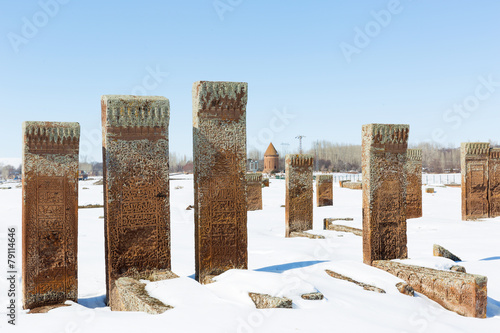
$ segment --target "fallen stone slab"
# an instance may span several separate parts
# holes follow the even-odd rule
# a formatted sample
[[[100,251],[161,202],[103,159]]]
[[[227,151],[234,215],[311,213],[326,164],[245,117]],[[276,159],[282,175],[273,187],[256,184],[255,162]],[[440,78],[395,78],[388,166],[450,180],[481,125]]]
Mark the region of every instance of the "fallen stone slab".
[[[426,188],[425,191],[427,193],[435,193],[434,188]]]
[[[159,300],[150,296],[145,289],[146,284],[140,282],[134,278],[126,277],[121,277],[115,281],[115,287],[112,292],[111,297],[113,300],[113,311],[132,311],[143,312],[151,314],[161,314],[168,310],[173,309],[173,307],[165,304]]]
[[[314,293],[310,293],[302,294],[301,297],[302,298],[306,300],[321,300],[325,297],[324,296],[321,292],[312,292]]]
[[[414,297],[414,289],[406,283],[404,282],[400,282],[396,284],[396,287],[400,293],[410,296]]]
[[[362,190],[362,182],[356,182],[348,181],[350,182],[346,182],[342,183],[342,187],[345,188],[347,188],[355,190]]]
[[[433,255],[450,259],[456,262],[458,261],[462,261],[461,259],[443,247],[437,244],[434,244],[433,247]]]
[[[405,281],[417,292],[419,292],[441,305],[445,308],[467,317],[486,318],[487,296],[487,277],[483,276],[457,272],[439,270],[384,260],[372,261],[372,266],[390,273],[400,278]]]
[[[328,226],[325,222],[324,229],[327,230],[342,232],[349,232],[354,234],[358,236],[362,236],[363,234],[362,230],[357,228],[350,227],[342,225],[332,224],[328,224]]]
[[[249,292],[248,294],[254,303],[257,309],[283,308],[292,308],[292,300],[288,298],[284,297],[279,297],[273,296],[266,294],[255,293]]]
[[[313,239],[325,239],[325,237],[321,235],[310,234],[310,233],[299,231],[295,231],[290,233],[290,237],[303,237]]]
[[[381,293],[387,293],[382,289],[375,286],[374,286],[360,282],[357,281],[353,279],[343,275],[330,270],[326,269],[326,273],[332,277],[338,279],[344,280],[355,284],[361,287],[366,290]]]

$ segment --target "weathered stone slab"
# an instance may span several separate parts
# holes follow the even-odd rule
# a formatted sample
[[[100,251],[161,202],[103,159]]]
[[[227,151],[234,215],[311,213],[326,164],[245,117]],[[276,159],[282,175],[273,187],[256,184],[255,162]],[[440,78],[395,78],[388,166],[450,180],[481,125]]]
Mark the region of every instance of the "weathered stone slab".
[[[22,189],[23,193],[22,216],[22,234],[23,308],[28,309],[57,304],[69,300],[77,302],[78,296],[77,270],[78,202],[78,183],[80,127],[78,123],[44,122],[23,122],[23,164]]]
[[[488,167],[489,173],[488,177],[489,187],[489,193],[488,197],[489,201],[489,217],[495,217],[500,216],[500,148],[491,148],[489,154],[489,163]]]
[[[269,178],[264,178],[262,182],[263,186],[265,187],[269,187],[270,185],[270,183]]]
[[[317,175],[316,178],[316,191],[317,205],[318,207],[327,206],[333,206],[333,175]]]
[[[173,309],[173,307],[165,304],[156,298],[150,296],[145,289],[146,284],[140,282],[133,278],[126,277],[122,277],[114,281],[115,286],[112,290],[112,298],[114,301],[114,307],[113,311],[128,311],[143,312],[151,314],[161,314],[168,310]]]
[[[407,149],[407,162],[405,167],[407,175],[407,183],[406,212],[406,219],[422,217],[422,149]]]
[[[291,232],[299,232],[313,229],[313,157],[309,155],[296,154],[286,155],[286,200],[285,205],[286,233],[286,237],[290,237]]]
[[[490,147],[489,143],[462,143],[461,148],[461,164],[462,186],[462,220],[473,220],[488,217],[489,213],[488,194],[488,164]]]
[[[193,84],[193,132],[194,166],[195,222],[195,245],[196,279],[201,283],[205,283],[207,277],[220,274],[229,269],[247,269],[247,226],[246,175],[246,125],[247,83],[235,82],[218,82],[200,81]]]
[[[158,96],[144,96],[106,95],[101,98],[102,114],[103,140],[104,194],[106,271],[107,293],[108,302],[112,310],[117,309],[113,298],[116,279],[147,271],[169,271],[171,267],[170,242],[169,172],[168,144],[169,100]]]
[[[433,255],[436,256],[444,257],[454,261],[461,261],[461,259],[443,247],[437,244],[434,244],[433,247]]]
[[[246,174],[247,190],[247,210],[250,211],[258,210],[262,210],[262,174],[252,173],[254,174]]]
[[[325,237],[321,235],[312,234],[307,232],[301,231],[293,231],[295,232],[291,232],[289,237],[302,237],[312,239],[325,239]]]
[[[341,187],[346,188],[347,188],[355,190],[362,190],[362,182],[356,181],[355,182],[349,181],[343,181]]]
[[[307,300],[320,300],[324,299],[324,295],[320,292],[313,292],[311,293],[302,294],[301,297],[301,298]]]
[[[358,236],[362,236],[363,235],[363,231],[360,229],[347,226],[330,223],[329,223],[325,221],[324,226],[324,230],[328,230],[342,232],[347,232],[352,233]]]
[[[255,305],[257,309],[283,308],[292,308],[292,300],[288,298],[284,297],[280,297],[272,296],[266,294],[254,293],[250,292],[249,295]]]
[[[385,260],[383,261],[373,261],[373,266],[386,271],[400,278],[408,283],[415,291],[423,294],[429,298],[435,301],[447,309],[464,316],[482,318],[486,318],[487,296],[487,277],[478,275],[448,271],[444,271],[410,265]]]
[[[375,286],[363,283],[355,280],[351,278],[338,273],[327,269],[326,268],[325,272],[332,277],[338,279],[346,281],[357,285],[368,291],[372,291],[380,293],[387,293],[382,289]]]
[[[362,157],[363,201],[363,259],[366,264],[371,264],[372,260],[407,258],[406,213],[406,178],[405,167],[407,159],[407,143],[409,131],[409,125],[370,124],[362,126]]]

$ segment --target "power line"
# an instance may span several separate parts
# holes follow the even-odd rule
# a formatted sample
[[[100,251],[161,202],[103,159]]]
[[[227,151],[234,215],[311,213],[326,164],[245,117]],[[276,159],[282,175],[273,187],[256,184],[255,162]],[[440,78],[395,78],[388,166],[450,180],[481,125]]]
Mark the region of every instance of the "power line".
[[[299,135],[294,138],[299,139],[299,153],[302,154],[302,139],[306,137],[302,135]]]

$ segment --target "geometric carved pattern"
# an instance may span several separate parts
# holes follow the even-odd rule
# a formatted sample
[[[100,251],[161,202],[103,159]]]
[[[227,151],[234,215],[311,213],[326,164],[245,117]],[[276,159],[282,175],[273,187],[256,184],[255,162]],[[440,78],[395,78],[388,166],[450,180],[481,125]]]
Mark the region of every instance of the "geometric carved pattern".
[[[316,189],[317,205],[318,207],[325,206],[333,206],[333,175],[317,175],[316,178]]]
[[[489,186],[489,191],[488,195],[489,201],[489,217],[495,217],[500,216],[500,148],[491,148],[490,151],[489,165],[488,168],[489,172],[488,176]]]
[[[363,221],[363,261],[368,264],[375,260],[402,259],[407,257],[406,214],[406,176],[405,167],[407,159],[407,144],[409,129],[409,125],[396,125],[371,124],[362,126],[362,153],[363,203],[362,209]]]
[[[249,211],[258,210],[262,210],[262,174],[252,173],[254,174],[246,174],[247,188],[247,210]]]
[[[29,309],[47,305],[62,303],[67,300],[77,301],[78,297],[77,275],[78,195],[79,142],[80,128],[78,123],[34,122],[23,122],[23,146],[23,226],[22,230],[23,246],[23,292],[24,296],[23,307]]]
[[[170,242],[169,172],[168,145],[169,101],[165,97],[151,96],[143,96],[107,95],[102,97],[104,190],[106,271],[107,293],[108,302],[112,310],[120,308],[114,297],[115,281],[121,277],[132,276],[136,278],[160,271],[169,271],[171,267]]]
[[[285,163],[286,175],[286,197],[285,208],[286,230],[285,237],[290,237],[291,232],[301,232],[313,229],[313,157],[309,155],[294,155],[286,155]]]
[[[229,269],[247,269],[247,203],[246,180],[246,121],[247,83],[198,81],[193,84],[193,130],[195,221],[195,249],[196,279],[201,283],[207,283],[212,276],[218,275]]]
[[[461,148],[461,162],[462,184],[462,220],[473,220],[481,218],[485,218],[489,216],[489,208],[490,204],[488,199],[489,193],[489,171],[490,147],[489,143],[462,143]],[[494,158],[492,165],[496,165]]]
[[[406,168],[407,178],[407,182],[406,213],[406,219],[417,218],[422,216],[422,149],[407,149],[407,159]]]

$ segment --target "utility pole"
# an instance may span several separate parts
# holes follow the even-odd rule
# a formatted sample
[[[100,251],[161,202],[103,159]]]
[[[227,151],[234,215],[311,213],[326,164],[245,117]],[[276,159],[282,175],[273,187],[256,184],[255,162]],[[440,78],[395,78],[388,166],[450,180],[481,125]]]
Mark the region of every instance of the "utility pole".
[[[299,135],[294,138],[299,139],[299,153],[302,154],[302,139],[306,137],[302,135]]]

